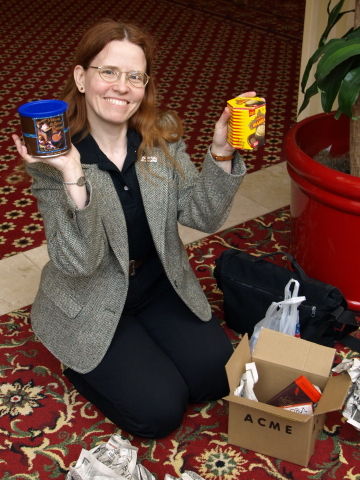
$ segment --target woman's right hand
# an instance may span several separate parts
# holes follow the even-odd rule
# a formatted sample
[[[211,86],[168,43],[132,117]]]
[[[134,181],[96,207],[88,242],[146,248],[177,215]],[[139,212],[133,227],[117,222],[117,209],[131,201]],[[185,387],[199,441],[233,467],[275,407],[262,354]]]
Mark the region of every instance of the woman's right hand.
[[[41,162],[49,165],[62,172],[65,181],[68,178],[77,178],[82,171],[80,159],[80,155],[78,151],[74,145],[71,145],[71,150],[64,155],[61,155],[53,157],[45,157],[37,158],[29,155],[26,147],[22,142],[19,136],[13,133],[12,137],[15,145],[20,156],[21,156],[25,163],[32,164]]]
[[[82,209],[87,205],[88,199],[87,191],[85,184],[81,186],[75,185],[73,182],[76,182],[80,177],[84,176],[80,159],[80,154],[74,145],[71,145],[70,151],[65,154],[54,157],[47,157],[37,158],[28,154],[26,146],[21,141],[18,135],[12,135],[13,140],[19,154],[27,164],[34,164],[39,162],[50,165],[61,172],[64,182],[71,182],[74,184],[68,185],[66,185],[68,192],[78,209]]]

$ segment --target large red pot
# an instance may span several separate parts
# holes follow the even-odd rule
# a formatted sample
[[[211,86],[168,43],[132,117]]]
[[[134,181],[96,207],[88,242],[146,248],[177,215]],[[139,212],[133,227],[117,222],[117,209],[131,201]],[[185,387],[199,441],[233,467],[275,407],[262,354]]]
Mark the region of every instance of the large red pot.
[[[342,115],[339,120],[335,120],[332,114],[320,114],[305,119],[294,126],[286,136],[284,145],[288,171],[291,178],[291,203],[290,207],[292,223],[291,240],[291,251],[308,275],[338,287],[343,293],[351,310],[360,311],[360,178],[341,173],[325,166],[312,159],[313,155],[331,145],[333,153],[343,153],[348,150],[349,130],[349,119]]]

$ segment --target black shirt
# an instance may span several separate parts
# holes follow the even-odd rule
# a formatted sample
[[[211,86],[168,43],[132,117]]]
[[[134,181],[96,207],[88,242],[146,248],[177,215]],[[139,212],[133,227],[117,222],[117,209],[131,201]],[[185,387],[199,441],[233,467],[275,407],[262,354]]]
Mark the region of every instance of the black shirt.
[[[129,129],[127,133],[127,153],[121,172],[118,168],[101,150],[91,134],[88,135],[78,143],[74,137],[73,141],[81,156],[81,162],[85,164],[97,164],[100,170],[109,172],[123,209],[127,227],[129,250],[129,259],[145,259],[155,253],[155,248],[145,212],[140,189],[136,173],[135,164],[137,157],[137,150],[141,142],[141,135],[133,129]]]

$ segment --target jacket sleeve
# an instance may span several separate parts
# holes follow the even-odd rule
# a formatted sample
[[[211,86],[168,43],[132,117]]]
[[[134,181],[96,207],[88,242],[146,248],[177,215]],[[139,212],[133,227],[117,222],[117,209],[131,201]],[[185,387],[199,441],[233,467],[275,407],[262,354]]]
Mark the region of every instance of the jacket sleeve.
[[[243,161],[237,151],[233,160],[232,171],[230,174],[224,171],[212,157],[209,150],[206,154],[200,174],[186,152],[184,142],[180,141],[173,145],[175,158],[179,166],[179,172],[177,173],[179,189],[178,198],[178,223],[204,232],[211,233],[219,229],[228,216],[233,198],[246,172],[246,168]]]
[[[72,276],[83,276],[91,275],[102,261],[107,244],[104,231],[97,207],[96,195],[90,183],[86,184],[89,199],[85,209],[78,209],[68,194],[67,190],[62,181],[61,173],[52,167],[40,162],[32,165],[27,165],[27,169],[33,179],[32,191],[37,200],[39,210],[43,219],[47,242],[49,257],[56,267],[65,274]]]

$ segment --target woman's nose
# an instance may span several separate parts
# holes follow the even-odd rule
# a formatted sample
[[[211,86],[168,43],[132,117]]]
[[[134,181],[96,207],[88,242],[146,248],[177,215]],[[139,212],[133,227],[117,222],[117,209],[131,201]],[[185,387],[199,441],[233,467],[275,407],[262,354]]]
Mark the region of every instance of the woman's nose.
[[[125,91],[129,90],[129,82],[127,81],[127,77],[125,72],[119,72],[118,78],[116,80],[113,84],[113,88],[117,89],[121,91]]]

